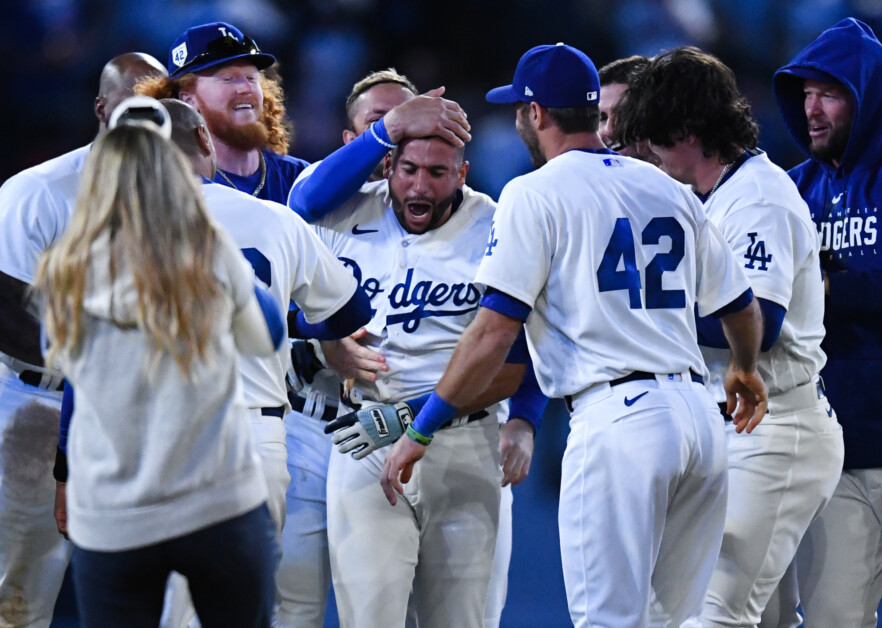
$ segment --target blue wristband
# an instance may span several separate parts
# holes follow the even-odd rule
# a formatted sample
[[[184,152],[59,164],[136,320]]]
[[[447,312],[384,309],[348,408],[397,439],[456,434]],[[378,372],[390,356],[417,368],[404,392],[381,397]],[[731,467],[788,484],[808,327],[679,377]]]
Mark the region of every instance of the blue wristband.
[[[509,420],[516,418],[527,420],[533,427],[534,433],[538,431],[545,410],[550,400],[543,394],[537,382],[531,361],[527,365],[527,371],[521,384],[510,400]]]
[[[430,437],[445,423],[453,419],[457,416],[457,412],[456,408],[448,403],[435,393],[433,392],[423,408],[417,416],[412,424],[415,431],[426,437]]]

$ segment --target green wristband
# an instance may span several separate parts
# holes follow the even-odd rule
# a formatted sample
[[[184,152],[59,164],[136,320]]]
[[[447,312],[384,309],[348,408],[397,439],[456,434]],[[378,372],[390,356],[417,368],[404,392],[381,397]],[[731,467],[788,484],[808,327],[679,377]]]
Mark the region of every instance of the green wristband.
[[[427,446],[433,441],[433,437],[428,437],[423,435],[418,432],[410,425],[406,428],[406,435],[413,440],[418,443],[422,445]]]

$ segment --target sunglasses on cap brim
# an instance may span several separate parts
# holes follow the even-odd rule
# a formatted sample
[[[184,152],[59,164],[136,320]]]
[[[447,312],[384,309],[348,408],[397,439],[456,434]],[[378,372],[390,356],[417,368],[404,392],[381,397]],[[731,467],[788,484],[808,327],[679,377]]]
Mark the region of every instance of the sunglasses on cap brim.
[[[223,36],[208,42],[205,46],[205,50],[176,71],[176,75],[186,72],[188,68],[214,61],[223,61],[229,58],[247,55],[261,55],[261,50],[252,38],[244,36],[241,42],[230,36]]]

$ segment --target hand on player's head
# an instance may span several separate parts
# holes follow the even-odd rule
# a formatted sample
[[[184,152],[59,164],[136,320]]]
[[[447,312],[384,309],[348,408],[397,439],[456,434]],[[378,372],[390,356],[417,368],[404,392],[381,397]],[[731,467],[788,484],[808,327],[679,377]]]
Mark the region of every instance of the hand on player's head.
[[[442,98],[445,88],[440,87],[402,103],[387,113],[384,119],[384,124],[391,141],[396,144],[408,137],[413,138],[438,136],[456,147],[461,147],[471,140],[470,128],[465,111],[456,102]]]

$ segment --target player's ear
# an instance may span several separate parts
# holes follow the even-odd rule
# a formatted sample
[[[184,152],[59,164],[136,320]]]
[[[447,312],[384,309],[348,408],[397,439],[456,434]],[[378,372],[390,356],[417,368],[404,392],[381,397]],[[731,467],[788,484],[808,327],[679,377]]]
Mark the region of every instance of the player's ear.
[[[177,97],[182,101],[190,105],[199,112],[199,109],[196,105],[195,100],[192,94],[188,92],[184,91],[180,91]]]
[[[209,133],[205,125],[200,125],[196,130],[197,144],[202,155],[206,157],[210,157],[214,151],[213,144]]]
[[[343,144],[348,144],[357,137],[354,131],[349,129],[345,129],[342,133]]]
[[[531,124],[534,129],[539,130],[545,128],[547,122],[546,119],[545,110],[535,102],[530,103],[529,119]]]
[[[392,160],[391,153],[388,153],[384,159],[384,169],[383,174],[384,178],[389,179],[391,174],[392,168]]]
[[[99,96],[95,98],[94,105],[94,112],[96,117],[100,123],[106,126],[108,119],[108,112],[106,112],[106,100],[102,97]]]
[[[465,184],[466,178],[467,173],[469,169],[469,162],[464,160],[459,169],[458,176],[457,187],[460,188]]]

